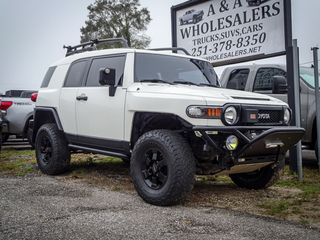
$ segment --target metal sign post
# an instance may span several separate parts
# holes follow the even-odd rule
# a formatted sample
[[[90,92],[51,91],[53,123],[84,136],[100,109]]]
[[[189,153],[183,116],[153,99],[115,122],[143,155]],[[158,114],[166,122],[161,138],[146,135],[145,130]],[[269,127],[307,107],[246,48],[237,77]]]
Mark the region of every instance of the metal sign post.
[[[299,50],[297,44],[297,39],[294,39],[293,42],[293,75],[294,95],[294,106],[295,122],[295,126],[300,127],[301,127],[301,123],[300,94],[300,83],[299,62]],[[301,182],[303,181],[302,166],[302,148],[301,139],[296,146],[297,160],[297,169],[299,181]]]
[[[320,140],[319,142],[320,136],[320,130],[319,132],[320,126],[320,113],[319,94],[319,82],[318,59],[318,47],[314,47],[313,49],[312,47],[313,52],[314,62],[314,72],[315,88],[316,106],[316,110],[317,128],[317,144],[318,150],[317,148],[318,159],[319,173],[320,171],[320,153],[319,155],[320,147]]]
[[[299,67],[298,64],[294,64],[294,58],[298,56],[294,49],[292,39],[292,33],[291,0],[287,0],[289,1],[284,1],[285,9],[285,16],[286,33],[285,31],[286,37],[286,47],[287,45],[286,54],[286,59],[288,86],[288,103],[293,113],[293,117],[291,123],[292,126],[296,126],[296,120],[300,118],[300,109],[296,107],[296,99],[299,99],[298,103],[300,104],[300,98],[299,91],[297,92],[295,88],[296,84],[293,83],[300,80],[295,80],[295,68]],[[290,160],[289,164],[290,166],[290,170],[294,172],[298,172],[298,159],[301,158],[301,150],[302,149],[298,150],[299,146],[297,145],[289,149],[289,154]],[[299,114],[297,118],[297,113]]]

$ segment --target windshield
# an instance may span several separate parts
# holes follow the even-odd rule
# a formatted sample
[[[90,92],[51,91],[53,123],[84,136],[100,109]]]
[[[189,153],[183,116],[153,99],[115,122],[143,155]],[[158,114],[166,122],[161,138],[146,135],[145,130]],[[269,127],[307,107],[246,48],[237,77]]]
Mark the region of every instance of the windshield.
[[[300,70],[300,77],[306,82],[314,88],[315,87],[314,72],[314,68],[301,67]],[[319,80],[320,78],[320,73],[319,75]]]
[[[220,87],[220,83],[216,74],[211,64],[205,61],[193,59],[171,56],[153,54],[149,54],[137,53],[135,59],[135,82],[159,82],[173,84],[186,84],[202,86],[208,86]]]

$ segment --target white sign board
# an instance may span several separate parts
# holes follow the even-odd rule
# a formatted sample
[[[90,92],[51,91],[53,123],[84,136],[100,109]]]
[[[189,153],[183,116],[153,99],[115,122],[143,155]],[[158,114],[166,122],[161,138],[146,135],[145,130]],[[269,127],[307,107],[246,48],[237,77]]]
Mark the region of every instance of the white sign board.
[[[188,51],[191,55],[201,57],[208,60],[215,65],[220,65],[232,62],[239,62],[248,60],[257,59],[285,54],[285,23],[284,4],[283,0],[217,0],[203,1],[187,2],[183,4],[172,7],[173,37],[173,45],[184,48]]]

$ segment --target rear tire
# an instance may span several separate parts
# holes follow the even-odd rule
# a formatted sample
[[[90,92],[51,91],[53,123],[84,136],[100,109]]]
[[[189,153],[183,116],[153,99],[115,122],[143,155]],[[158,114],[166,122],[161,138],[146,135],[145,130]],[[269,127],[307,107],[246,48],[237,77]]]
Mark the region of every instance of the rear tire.
[[[36,150],[35,148],[37,161],[39,167],[42,172],[49,175],[53,175],[60,174],[66,171],[70,164],[70,151],[68,147],[68,143],[62,131],[57,128],[56,124],[43,124],[40,128],[37,134],[36,139]]]
[[[131,174],[134,185],[140,197],[148,203],[160,206],[166,206],[178,204],[190,193],[194,185],[195,179],[195,159],[189,145],[183,137],[177,133],[167,130],[154,130],[144,134],[144,135],[139,138],[134,147],[131,160]]]
[[[233,174],[229,175],[233,182],[238,185],[238,186],[243,187],[250,189],[261,189],[269,187],[276,183],[280,178],[283,174],[285,163],[285,157],[283,156],[277,163],[271,164],[260,169],[252,172],[246,173]]]

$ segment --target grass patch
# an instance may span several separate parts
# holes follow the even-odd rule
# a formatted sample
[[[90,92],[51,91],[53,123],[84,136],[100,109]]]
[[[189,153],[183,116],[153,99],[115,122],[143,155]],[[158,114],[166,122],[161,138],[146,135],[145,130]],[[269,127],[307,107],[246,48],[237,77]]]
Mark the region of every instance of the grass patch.
[[[0,171],[2,174],[19,176],[23,176],[36,171],[36,161],[35,154],[34,150],[28,150],[18,151],[8,148],[10,149],[2,149],[0,156]]]
[[[320,218],[316,217],[319,213],[320,209],[315,206],[320,206],[320,174],[318,169],[313,168],[313,169],[305,167],[303,169],[303,180],[301,183],[298,179],[298,175],[289,171],[289,166],[285,166],[284,176],[273,186],[294,189],[298,189],[302,191],[296,191],[296,193],[289,193],[284,196],[278,197],[278,199],[269,199],[268,203],[265,202],[259,205],[259,207],[266,209],[267,214],[275,216],[284,218],[292,216],[296,216],[300,218],[300,222],[304,224],[309,224],[311,220],[315,223],[320,223]]]

